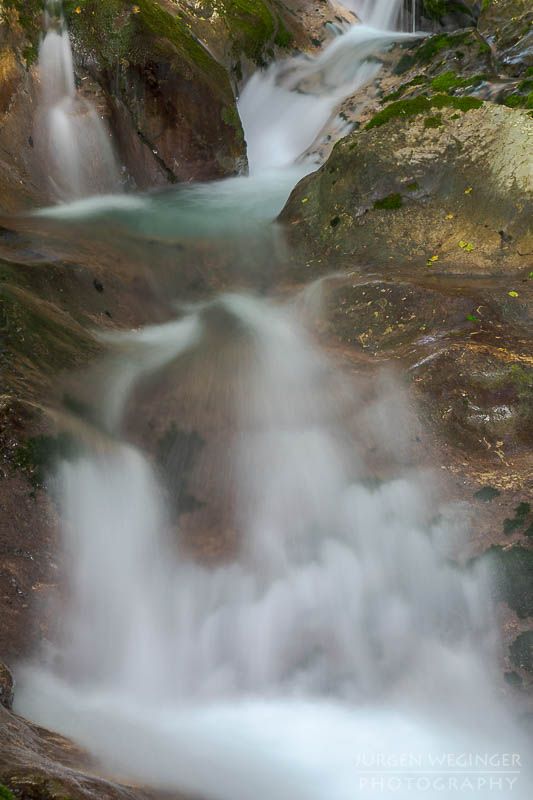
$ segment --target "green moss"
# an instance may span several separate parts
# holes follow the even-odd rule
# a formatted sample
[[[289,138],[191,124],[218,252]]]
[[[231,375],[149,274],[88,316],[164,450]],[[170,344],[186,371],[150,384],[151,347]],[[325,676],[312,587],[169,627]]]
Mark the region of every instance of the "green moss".
[[[523,520],[515,518],[505,518],[503,525],[503,530],[505,535],[510,535],[523,525]]]
[[[202,45],[194,37],[184,16],[173,16],[152,0],[114,0],[65,0],[64,9],[71,34],[79,49],[91,60],[97,59],[102,69],[114,74],[122,61],[142,63],[151,61],[155,58],[164,59],[171,63],[177,58],[196,66],[210,83],[215,83],[219,88],[229,83],[224,68],[216,62]]]
[[[403,205],[403,199],[400,193],[393,193],[383,198],[376,200],[373,205],[374,209],[381,210],[395,210],[401,208]]]
[[[517,667],[533,673],[533,631],[527,631],[518,636],[509,648],[510,656],[512,663]]]
[[[481,560],[487,564],[493,579],[493,584],[496,598],[504,601],[515,611],[520,618],[525,618],[533,614],[533,551],[521,546],[515,546],[505,549],[499,546],[492,546],[481,556]]]
[[[465,113],[470,110],[479,108],[483,105],[483,101],[473,97],[454,97],[442,94],[428,98],[425,96],[421,96],[391,103],[384,109],[376,114],[367,124],[365,129],[370,129],[384,125],[392,119],[397,118],[405,118],[428,112],[433,108],[440,109],[448,107],[461,111]]]
[[[235,106],[229,106],[224,108],[221,114],[222,119],[226,124],[231,126],[235,128],[237,135],[240,139],[244,139],[244,134],[240,118],[237,110]]]
[[[457,73],[453,70],[449,70],[436,78],[431,82],[431,86],[435,91],[452,93],[459,88],[465,88],[477,85],[485,80],[485,75],[478,75],[468,78],[461,79],[457,77]]]
[[[277,19],[278,27],[278,31],[274,40],[274,42],[278,47],[283,48],[288,48],[292,45],[293,39],[292,35],[284,26],[282,20],[278,15]]]
[[[260,66],[265,66],[264,54],[265,49],[276,36],[280,37],[281,46],[289,47],[292,37],[289,41],[290,34],[281,26],[276,35],[276,22],[269,8],[260,0],[219,0],[216,5],[216,11],[224,19],[233,40],[233,51],[236,58],[243,54]]]
[[[474,493],[474,498],[480,500],[484,502],[491,502],[497,497],[501,494],[500,490],[490,486],[486,486],[481,488],[481,489]]]
[[[79,452],[78,446],[69,434],[62,433],[55,437],[46,435],[41,435],[30,438],[25,442],[17,447],[14,454],[14,462],[17,468],[26,473],[34,488],[44,488],[47,476],[61,460],[71,460],[77,456]]]
[[[391,101],[399,99],[409,88],[426,83],[428,79],[424,76],[417,76],[412,80],[406,83],[401,86],[395,91],[383,97],[380,101],[381,105]]]
[[[519,106],[523,103],[525,98],[521,95],[516,93],[512,93],[505,98],[503,102],[505,106],[511,108],[515,108]]]
[[[526,502],[521,502],[515,509],[515,517],[520,518],[524,518],[528,516],[531,512],[531,505]]]
[[[14,794],[5,786],[0,784],[0,800],[16,800],[16,798]]]
[[[418,184],[417,180],[406,185],[406,190],[411,192],[418,191],[420,188],[419,182]]]
[[[436,20],[440,20],[442,16],[446,13],[447,9],[447,5],[446,0],[423,0],[423,4],[424,14],[427,18]]]
[[[442,74],[436,78],[431,82],[431,86],[434,90],[439,92],[448,91],[456,86],[458,81],[457,74],[453,69]]]
[[[424,128],[429,129],[441,127],[443,124],[442,119],[442,115],[438,113],[438,115],[431,117],[426,118],[424,122]]]
[[[462,44],[469,42],[470,38],[470,33],[454,34],[443,34],[445,33],[426,38],[421,46],[416,50],[416,60],[426,63],[430,61],[441,51],[447,49],[452,49]]]

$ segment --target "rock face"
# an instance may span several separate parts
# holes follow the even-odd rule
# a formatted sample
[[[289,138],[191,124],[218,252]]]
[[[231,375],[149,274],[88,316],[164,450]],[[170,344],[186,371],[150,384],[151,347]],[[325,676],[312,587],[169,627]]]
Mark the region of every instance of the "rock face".
[[[489,0],[484,5],[479,20],[479,31],[486,36],[494,50],[504,70],[515,76],[519,76],[524,69],[533,65],[533,8],[529,0]]]
[[[233,174],[246,167],[245,144],[228,73],[196,38],[184,20],[152,0],[141,0],[136,4],[115,0],[103,4],[94,0],[64,3],[77,64],[103,88],[120,153],[127,169],[139,187],[176,180],[207,179]]]
[[[27,68],[35,59],[38,40],[38,28],[35,24],[41,10],[40,2],[28,2],[21,18],[21,8],[23,4],[11,1],[0,4],[0,206],[6,211],[15,211],[35,204],[42,190],[33,178],[34,169],[33,142],[31,137],[35,99],[35,87],[33,77]]]
[[[516,281],[527,275],[533,252],[533,158],[532,154],[533,122],[527,114],[475,100],[438,95],[429,100],[422,98],[391,104],[371,120],[362,132],[350,135],[337,144],[325,166],[298,184],[280,217],[292,242],[328,258],[323,264],[349,257],[351,263],[395,268],[406,264],[441,272],[511,273]]]

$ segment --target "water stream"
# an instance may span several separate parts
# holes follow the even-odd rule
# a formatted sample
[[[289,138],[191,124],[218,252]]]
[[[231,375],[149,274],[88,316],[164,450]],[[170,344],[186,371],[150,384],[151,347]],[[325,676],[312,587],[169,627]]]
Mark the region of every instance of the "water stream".
[[[349,800],[379,796],[453,798],[464,793],[480,797],[528,797],[523,767],[526,751],[522,732],[494,686],[496,632],[484,574],[459,568],[453,557],[468,521],[439,502],[437,482],[421,470],[396,469],[395,477],[369,485],[365,451],[353,419],[390,463],[400,464],[410,430],[398,387],[384,379],[375,402],[358,401],[357,389],[319,350],[308,327],[309,295],[276,302],[258,293],[226,292],[178,310],[172,321],[105,337],[110,350],[98,386],[98,428],[91,443],[80,443],[80,456],[61,465],[56,481],[64,544],[68,597],[60,610],[63,620],[61,640],[37,663],[20,670],[17,712],[75,739],[99,759],[105,774],[211,800]],[[86,199],[45,212],[71,221],[109,215],[140,236],[224,237],[246,243],[238,256],[246,261],[247,232],[267,230],[295,181],[314,165],[301,158],[330,117],[340,98],[367,80],[376,68],[366,57],[402,34],[392,31],[401,3],[368,0],[354,5],[365,21],[334,41],[316,60],[298,58],[253,77],[239,101],[250,153],[251,177],[186,188],[153,197]],[[205,523],[229,540],[228,550],[208,565],[192,555],[189,543]],[[162,464],[147,436],[147,402],[153,415],[161,407],[174,426]],[[180,509],[184,479],[196,503]],[[271,239],[253,239],[273,259]]]
[[[110,135],[95,108],[76,89],[70,41],[62,14],[61,3],[56,0],[47,0],[44,21],[45,30],[39,53],[38,69],[40,84],[39,106],[36,115],[33,137],[43,170],[43,177],[52,197],[57,201],[68,201],[94,194],[108,193],[120,190],[120,176],[111,145]]]

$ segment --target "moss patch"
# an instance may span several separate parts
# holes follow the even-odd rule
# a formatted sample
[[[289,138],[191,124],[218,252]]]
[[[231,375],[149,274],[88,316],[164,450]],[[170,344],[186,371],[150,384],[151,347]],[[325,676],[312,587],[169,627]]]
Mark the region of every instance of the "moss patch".
[[[424,122],[424,128],[428,129],[432,129],[440,127],[443,125],[442,116],[443,115],[439,114],[438,115],[431,117],[426,118]]]
[[[512,644],[509,649],[511,660],[516,667],[527,670],[528,672],[533,673],[533,631],[528,631],[519,635]]]
[[[5,786],[0,784],[0,800],[16,800],[16,798],[14,794]]]
[[[488,564],[492,576],[496,597],[505,602],[515,611],[520,618],[525,618],[533,614],[533,551],[521,546],[516,546],[505,549],[499,546],[492,546],[480,558]]]
[[[57,436],[40,435],[29,439],[17,447],[14,454],[14,462],[17,468],[26,474],[34,488],[45,488],[47,477],[56,467],[61,460],[71,460],[79,455],[79,447],[71,436],[65,433],[61,433]]]
[[[381,126],[396,118],[405,118],[429,112],[433,109],[453,108],[464,113],[479,108],[483,105],[483,101],[473,97],[454,97],[444,94],[439,94],[429,98],[421,96],[392,103],[373,117],[364,128],[369,129]]]
[[[490,486],[486,486],[474,493],[474,498],[480,500],[484,502],[491,502],[497,497],[501,494],[500,490]]]
[[[395,210],[401,208],[403,205],[403,199],[400,193],[393,193],[385,197],[377,200],[373,204],[374,209],[381,210]]]

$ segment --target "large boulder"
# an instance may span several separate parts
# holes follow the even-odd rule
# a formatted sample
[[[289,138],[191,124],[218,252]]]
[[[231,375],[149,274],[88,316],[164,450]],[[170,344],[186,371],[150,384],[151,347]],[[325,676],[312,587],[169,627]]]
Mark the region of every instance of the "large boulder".
[[[531,149],[533,121],[527,114],[469,98],[438,95],[429,99],[422,97],[390,104],[368,123],[365,130],[347,136],[336,145],[328,161],[318,171],[303,179],[294,189],[280,217],[293,244],[303,250],[316,271],[348,259],[351,265],[387,266],[390,271],[407,264],[428,272],[511,273],[510,291],[515,280],[530,274],[533,254],[533,157]]]
[[[110,0],[104,4],[97,0],[68,0],[64,5],[78,68],[102,86],[111,114],[111,120],[123,162],[140,187],[180,180],[219,178],[242,170],[246,165],[245,143],[228,72],[193,34],[186,21],[152,0],[140,0],[135,4],[126,0]]]

